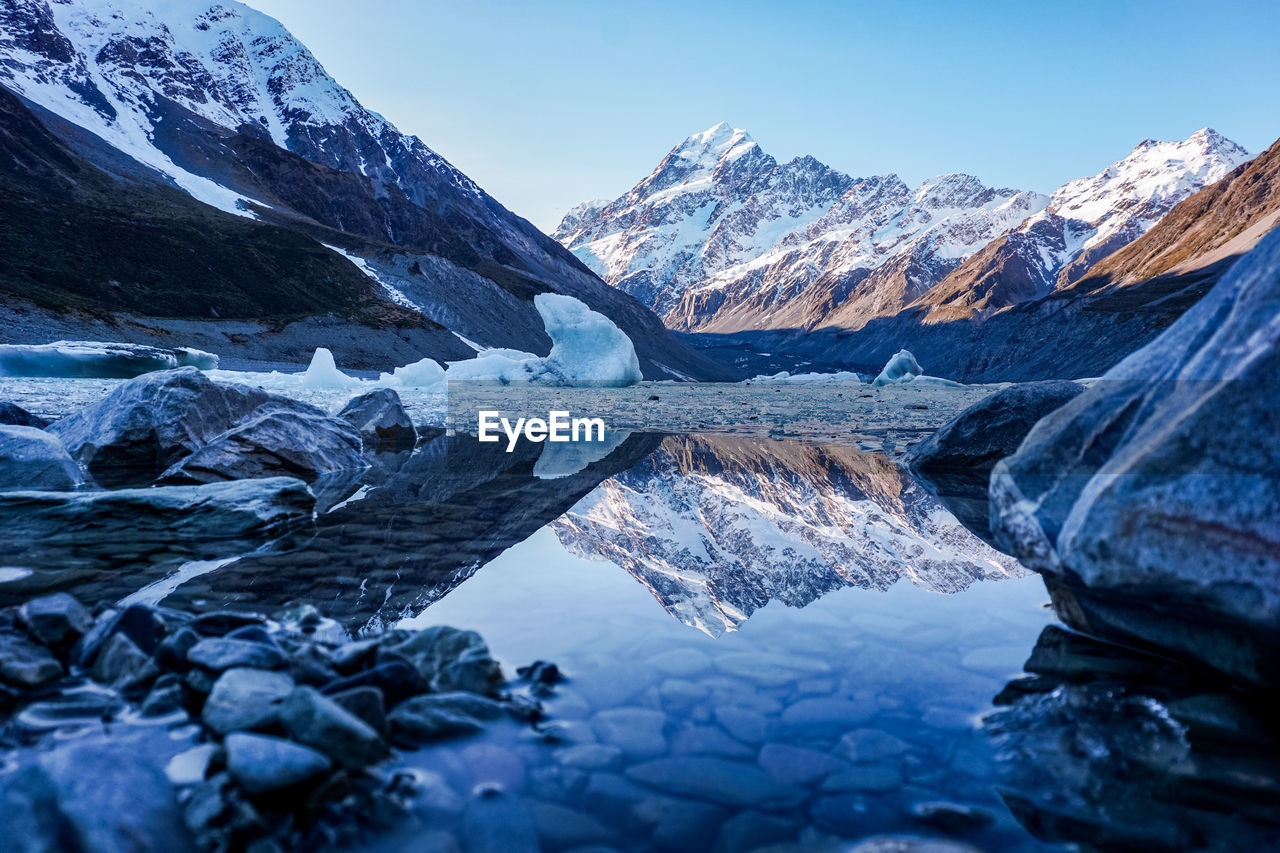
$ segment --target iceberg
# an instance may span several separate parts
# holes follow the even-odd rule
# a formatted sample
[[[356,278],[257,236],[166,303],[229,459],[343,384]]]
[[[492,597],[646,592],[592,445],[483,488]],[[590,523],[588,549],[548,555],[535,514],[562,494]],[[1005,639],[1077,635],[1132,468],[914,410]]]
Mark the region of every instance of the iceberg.
[[[912,353],[904,349],[899,351],[891,357],[882,371],[875,379],[872,384],[877,387],[892,384],[903,384],[910,383],[917,386],[936,387],[964,387],[962,383],[924,374],[922,369]]]
[[[76,341],[58,341],[53,343],[36,345],[14,344],[0,345],[0,376],[11,377],[120,378],[131,378],[150,372],[190,366],[205,370],[217,369],[218,355],[191,348],[168,349],[122,342]]]
[[[760,375],[745,381],[760,383],[797,383],[820,382],[837,382],[860,383],[865,380],[858,374],[850,371],[840,371],[829,373],[811,372],[794,374],[784,371],[770,375]]]
[[[903,348],[890,358],[883,370],[871,383],[875,386],[881,386],[892,383],[911,380],[923,373],[922,369],[912,353]]]
[[[334,357],[329,349],[321,347],[314,351],[312,359],[308,368],[302,376],[302,385],[308,388],[322,390],[333,390],[357,387],[360,383],[359,379],[347,375],[338,370]]]

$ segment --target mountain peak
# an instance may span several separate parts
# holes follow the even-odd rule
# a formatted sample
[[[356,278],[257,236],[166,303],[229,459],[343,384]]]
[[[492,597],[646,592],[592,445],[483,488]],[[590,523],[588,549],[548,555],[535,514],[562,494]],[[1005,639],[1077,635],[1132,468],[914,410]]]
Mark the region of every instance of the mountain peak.
[[[704,131],[691,135],[673,150],[672,154],[682,159],[705,163],[715,163],[731,154],[738,155],[750,147],[759,147],[745,130],[731,127],[727,122],[721,122]]]

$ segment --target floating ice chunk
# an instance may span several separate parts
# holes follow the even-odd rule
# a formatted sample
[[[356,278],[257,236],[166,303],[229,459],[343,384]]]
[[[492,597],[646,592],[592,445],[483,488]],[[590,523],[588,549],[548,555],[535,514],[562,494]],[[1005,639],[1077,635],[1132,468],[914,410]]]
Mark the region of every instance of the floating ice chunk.
[[[885,367],[872,383],[875,386],[882,386],[888,384],[912,379],[922,374],[923,370],[918,363],[912,353],[904,349],[899,351],[889,359]]]
[[[216,369],[218,362],[217,355],[185,347],[174,350],[124,342],[58,341],[50,344],[32,345],[9,344],[0,346],[0,376],[25,377],[112,378],[131,378],[145,373],[185,366],[194,366],[204,370]]]
[[[442,383],[445,378],[445,370],[435,361],[429,358],[425,358],[411,364],[395,368],[391,374],[383,373],[375,384],[382,387],[426,388]]]
[[[474,358],[450,363],[446,375],[447,381],[499,382],[505,384],[534,382],[545,373],[543,366],[544,358],[529,353],[511,349],[495,348],[479,354]]]
[[[917,375],[908,380],[913,385],[919,386],[940,387],[964,387],[963,383],[938,377],[926,375]]]
[[[819,382],[841,382],[860,383],[864,380],[858,373],[847,371],[840,371],[828,373],[810,372],[793,375],[786,371],[770,375],[760,375],[746,381],[761,383],[796,383]]]
[[[564,295],[544,293],[535,296],[534,303],[553,342],[552,350],[546,360],[546,368],[564,383],[572,385],[625,386],[634,384],[643,378],[634,346],[628,336],[605,316],[590,309],[578,299]]]
[[[311,362],[302,379],[302,384],[306,387],[314,389],[341,389],[353,387],[359,385],[360,380],[342,373],[337,367],[331,351],[326,348],[316,348]]]

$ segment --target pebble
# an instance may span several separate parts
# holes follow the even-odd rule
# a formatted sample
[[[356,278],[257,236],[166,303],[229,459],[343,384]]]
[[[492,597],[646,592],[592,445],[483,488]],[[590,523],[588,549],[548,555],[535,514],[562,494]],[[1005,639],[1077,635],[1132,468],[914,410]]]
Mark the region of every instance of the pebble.
[[[249,794],[265,793],[305,782],[329,771],[332,765],[328,757],[313,749],[271,736],[236,732],[227,736],[225,743],[227,754],[227,769],[236,782]]]
[[[756,754],[754,749],[731,737],[718,727],[699,725],[687,725],[679,730],[673,737],[671,743],[671,750],[673,754],[709,755],[730,758],[751,760]]]
[[[715,719],[731,736],[744,743],[757,744],[764,742],[768,732],[768,720],[763,714],[746,708],[731,706],[723,706],[715,708]]]
[[[51,647],[64,647],[78,639],[90,629],[93,620],[90,613],[77,599],[66,593],[56,593],[27,601],[20,609],[19,618],[26,630],[39,642]]]
[[[822,791],[839,793],[854,792],[876,792],[881,793],[896,790],[904,784],[902,769],[898,765],[880,764],[878,765],[861,765],[829,776],[821,785]]]
[[[865,723],[873,716],[877,709],[855,700],[836,698],[812,698],[801,700],[783,710],[781,720],[784,731],[812,736],[829,733],[834,734]]]
[[[602,770],[615,769],[621,765],[623,756],[623,751],[619,747],[596,744],[584,744],[561,749],[556,752],[556,760],[564,766],[584,770]]]
[[[530,805],[530,812],[539,837],[549,849],[560,850],[592,844],[606,843],[614,839],[615,833],[594,817],[563,805],[547,802],[536,802]]]
[[[855,763],[870,763],[903,755],[909,752],[912,748],[910,744],[888,733],[874,729],[858,729],[842,736],[834,751],[837,755]]]
[[[682,648],[668,651],[649,659],[648,663],[656,669],[668,675],[679,677],[687,677],[699,674],[711,668],[713,659],[708,655],[694,649]]]
[[[47,649],[15,634],[0,634],[0,676],[16,685],[37,686],[59,678],[63,673],[63,666]]]

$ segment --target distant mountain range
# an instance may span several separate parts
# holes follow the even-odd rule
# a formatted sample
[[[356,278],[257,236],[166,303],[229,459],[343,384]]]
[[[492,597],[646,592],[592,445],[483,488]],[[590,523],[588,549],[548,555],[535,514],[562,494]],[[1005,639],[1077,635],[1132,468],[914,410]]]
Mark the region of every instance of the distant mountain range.
[[[861,328],[875,318],[893,316],[909,306],[922,307],[932,320],[956,319],[1048,295],[1079,280],[1091,265],[1145,233],[1180,201],[1220,179],[1249,158],[1244,149],[1207,127],[1182,142],[1143,142],[1097,175],[1068,182],[1050,195],[986,186],[975,176],[949,173],[910,188],[895,175],[852,178],[808,156],[779,164],[743,131],[720,124],[677,145],[649,176],[619,200],[582,204],[567,215],[553,235],[603,278],[655,310],[671,328],[687,331],[722,332],[770,329]]]
[[[298,361],[316,344],[331,346],[349,366],[386,367],[413,357],[464,358],[476,343],[545,351],[549,346],[531,297],[547,290],[575,296],[608,316],[633,338],[647,376],[717,376],[718,368],[670,337],[654,316],[628,296],[607,286],[551,239],[506,209],[437,153],[360,104],[275,20],[236,2],[105,0],[9,0],[0,7],[1,137],[14,155],[0,169],[6,240],[0,251],[0,326],[7,340],[20,333],[102,332],[142,342],[184,336],[225,354]],[[119,240],[132,229],[141,229],[121,261]],[[228,247],[252,244],[242,258]]]

